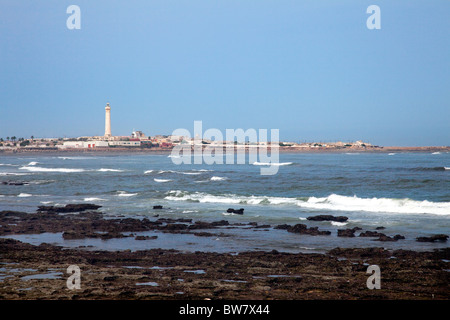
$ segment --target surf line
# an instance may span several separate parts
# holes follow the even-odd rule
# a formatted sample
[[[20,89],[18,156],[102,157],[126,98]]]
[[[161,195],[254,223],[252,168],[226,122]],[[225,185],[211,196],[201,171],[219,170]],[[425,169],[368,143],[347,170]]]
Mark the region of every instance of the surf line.
[[[203,132],[203,128],[202,121],[194,121],[194,139],[189,130],[183,128],[179,128],[173,131],[172,136],[179,137],[180,143],[173,148],[170,157],[173,163],[177,165],[184,164],[203,164],[224,164],[224,157],[226,164],[252,164],[258,162],[258,156],[260,163],[268,164],[260,168],[260,175],[275,175],[279,169],[279,136],[279,129],[270,129],[270,141],[268,141],[268,129],[259,129],[258,132],[252,128],[246,130],[240,129],[226,129],[226,140],[220,130],[215,128],[210,128]],[[246,162],[246,154],[248,154],[248,162]],[[267,153],[270,149],[270,155]]]

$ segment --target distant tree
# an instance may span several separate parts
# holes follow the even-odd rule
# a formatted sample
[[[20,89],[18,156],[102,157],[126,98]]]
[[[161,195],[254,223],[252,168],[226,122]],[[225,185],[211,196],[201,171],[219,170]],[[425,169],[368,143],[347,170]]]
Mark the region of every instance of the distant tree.
[[[12,136],[11,139],[13,142],[17,139],[16,136]]]
[[[26,140],[28,141],[22,141],[20,144],[21,147],[24,147],[29,145],[30,143],[30,141]]]
[[[0,142],[3,142],[4,141],[3,138],[0,138]]]
[[[5,138],[7,139],[5,140],[8,140],[9,142],[10,138],[9,136]]]
[[[34,136],[32,134],[31,136],[31,140],[34,140]]]

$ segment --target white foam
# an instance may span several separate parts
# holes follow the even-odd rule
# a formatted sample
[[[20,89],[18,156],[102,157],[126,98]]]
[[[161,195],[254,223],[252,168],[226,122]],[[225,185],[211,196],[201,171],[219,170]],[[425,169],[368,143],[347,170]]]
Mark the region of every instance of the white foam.
[[[294,164],[291,162],[275,163],[267,162],[257,162],[257,161],[253,163],[253,165],[264,166],[282,166]]]
[[[169,179],[156,179],[155,177],[154,181],[160,183],[169,182],[173,180]]]
[[[18,165],[10,164],[6,164],[0,163],[0,166],[20,166]]]
[[[38,162],[33,162],[35,161],[31,162],[27,165],[30,166],[34,166],[38,164]]]
[[[340,211],[355,211],[389,213],[410,214],[423,214],[450,215],[450,202],[432,202],[426,200],[422,201],[407,199],[379,198],[363,198],[337,195],[335,194],[325,197],[294,198],[280,197],[250,196],[241,196],[233,194],[219,195],[215,195],[199,192],[192,193],[176,190],[174,191],[169,191],[164,199],[176,201],[194,201],[202,203],[246,204],[253,205],[293,205],[310,209]]]
[[[341,222],[335,221],[331,221],[331,224],[335,226],[344,226],[348,224],[347,222]]]
[[[199,211],[195,210],[185,210],[181,212],[184,214],[187,213],[196,213]]]
[[[0,172],[0,176],[16,176],[29,175],[26,173],[22,173],[6,172]]]
[[[33,195],[26,193],[20,193],[20,194],[16,196],[18,197],[30,197]]]
[[[188,175],[198,175],[202,173],[200,172],[190,172],[182,171],[166,170],[160,170],[158,173],[158,174],[169,173],[183,174]]]
[[[96,171],[103,172],[122,172],[125,170],[116,169],[102,168]]]
[[[209,179],[212,181],[223,181],[229,179],[225,177],[214,176]]]
[[[395,155],[397,154],[395,153],[389,153],[388,155],[390,156]]]
[[[92,201],[106,201],[106,199],[104,199],[96,197],[89,197],[82,199],[87,202]]]
[[[441,154],[441,152],[433,152],[432,155],[437,155]]]
[[[117,191],[118,195],[116,196],[123,197],[129,197],[137,195],[139,193],[128,193],[125,191]]]
[[[444,167],[445,170],[450,170],[450,167]]]
[[[52,201],[42,201],[39,203],[44,204],[50,204],[54,202]]]
[[[148,174],[153,172],[155,170],[148,170],[144,172],[144,174]]]
[[[58,172],[69,173],[82,172],[86,171],[84,169],[64,168],[48,168],[32,166],[24,166],[18,169],[22,170],[26,170],[32,172]]]

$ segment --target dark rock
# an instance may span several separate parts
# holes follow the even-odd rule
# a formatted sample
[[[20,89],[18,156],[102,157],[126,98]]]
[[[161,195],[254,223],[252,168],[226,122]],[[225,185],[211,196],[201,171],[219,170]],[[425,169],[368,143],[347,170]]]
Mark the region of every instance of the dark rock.
[[[314,221],[331,221],[340,222],[344,222],[348,220],[348,217],[344,216],[337,216],[337,217],[330,215],[317,215],[319,216],[315,216],[307,217],[307,220]]]
[[[337,236],[340,237],[355,237],[354,232],[356,231],[352,229],[339,229],[337,233]]]
[[[194,234],[195,236],[208,237],[214,236],[214,234],[206,232],[195,232]]]
[[[42,212],[42,211],[52,213],[63,213],[80,212],[88,210],[96,210],[101,207],[101,206],[93,204],[69,204],[63,207],[51,206],[39,206],[37,211]]]
[[[159,209],[163,209],[163,206],[161,205],[157,205],[153,206],[154,211],[155,210]]]
[[[163,227],[160,227],[160,229],[167,230],[186,230],[188,227],[188,225],[180,223],[170,223]]]
[[[28,185],[28,183],[19,181],[3,181],[2,184],[4,185],[17,186]]]
[[[386,228],[382,226],[378,226],[380,227],[376,227],[376,230],[383,230]]]
[[[274,229],[278,229],[287,230],[290,228],[291,228],[291,226],[287,224],[281,224],[283,225],[278,225],[274,227]]]
[[[244,212],[244,208],[237,209],[229,208],[228,210],[227,208],[227,213],[241,214],[241,216]]]
[[[439,234],[429,237],[419,237],[415,239],[419,242],[436,242],[434,241],[446,242],[449,236],[444,234]]]
[[[361,237],[379,237],[383,235],[384,236],[386,236],[382,233],[381,233],[374,231],[365,231],[367,232],[363,232],[358,235]]]
[[[329,235],[332,233],[329,231],[320,231],[319,232],[318,227],[312,227],[308,229],[306,225],[302,224],[297,224],[293,226],[286,229],[289,232],[303,234],[314,235],[312,236],[321,235]]]
[[[135,240],[153,240],[159,238],[156,236],[137,236],[136,235]]]
[[[384,234],[380,234],[380,235],[377,240],[376,238],[374,241],[397,241],[398,239],[390,237]]]
[[[397,240],[404,239],[405,239],[405,237],[401,235],[398,234],[393,237],[393,238]]]
[[[219,220],[221,221],[216,221],[211,223],[212,226],[225,226],[229,225],[229,222],[225,220]]]

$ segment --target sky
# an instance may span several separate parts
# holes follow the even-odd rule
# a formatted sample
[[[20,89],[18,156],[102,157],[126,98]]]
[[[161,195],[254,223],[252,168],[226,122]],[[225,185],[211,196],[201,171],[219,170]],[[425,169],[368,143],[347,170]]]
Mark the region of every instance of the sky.
[[[182,127],[193,133],[194,121],[202,121],[204,130],[210,128],[225,129],[278,129],[282,141],[363,141],[386,146],[431,146],[450,145],[450,0],[347,1],[323,0],[155,0],[111,1],[53,0],[40,1],[22,0],[0,0],[0,137],[78,137],[104,134],[105,104],[111,103],[112,135],[130,135],[134,129],[149,135],[168,134]],[[72,15],[66,10],[71,4],[80,7],[80,29],[69,29],[66,22]],[[380,29],[369,29],[366,23],[372,14],[366,11],[371,4],[380,7]]]

